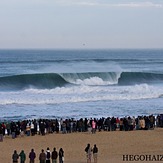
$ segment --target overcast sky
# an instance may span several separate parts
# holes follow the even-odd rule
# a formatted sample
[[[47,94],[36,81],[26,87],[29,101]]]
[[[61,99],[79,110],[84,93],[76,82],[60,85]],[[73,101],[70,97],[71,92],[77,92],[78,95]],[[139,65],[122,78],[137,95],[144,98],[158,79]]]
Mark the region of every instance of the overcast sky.
[[[0,49],[9,48],[74,48],[147,48],[163,48],[163,0],[110,0],[0,0]]]

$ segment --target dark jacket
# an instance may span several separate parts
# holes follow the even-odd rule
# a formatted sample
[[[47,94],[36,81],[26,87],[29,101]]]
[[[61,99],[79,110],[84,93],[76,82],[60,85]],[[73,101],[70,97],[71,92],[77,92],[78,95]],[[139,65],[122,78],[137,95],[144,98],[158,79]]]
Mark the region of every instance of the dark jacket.
[[[32,160],[33,161],[36,157],[36,155],[34,151],[31,151],[29,155],[30,160]]]
[[[26,156],[23,150],[22,150],[20,154],[19,153],[20,159],[21,161],[25,161],[26,160]]]
[[[41,161],[45,161],[46,159],[46,155],[43,151],[41,154],[40,152],[39,159]]]
[[[13,162],[18,162],[19,155],[15,152],[14,153],[12,156]]]
[[[93,153],[98,153],[98,148],[95,146],[93,149]]]
[[[51,160],[56,159],[57,159],[58,155],[58,152],[57,151],[53,151],[52,154],[51,158],[53,159]]]

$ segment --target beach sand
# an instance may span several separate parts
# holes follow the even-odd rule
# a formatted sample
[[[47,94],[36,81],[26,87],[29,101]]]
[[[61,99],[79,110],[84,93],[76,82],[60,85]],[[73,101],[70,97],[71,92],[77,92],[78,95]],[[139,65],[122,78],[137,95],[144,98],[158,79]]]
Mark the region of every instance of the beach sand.
[[[36,159],[35,163],[40,163],[38,158],[40,153],[43,148],[45,151],[48,146],[52,152],[54,147],[56,147],[57,151],[62,147],[65,153],[65,163],[86,163],[86,155],[84,150],[87,144],[90,143],[92,147],[95,143],[99,149],[98,158],[98,163],[118,163],[131,162],[129,161],[123,161],[123,155],[163,155],[163,128],[156,128],[155,130],[141,131],[120,131],[108,132],[104,131],[100,132],[97,131],[96,134],[85,133],[57,134],[50,134],[43,136],[40,135],[19,137],[15,139],[7,136],[4,138],[3,142],[0,142],[0,163],[13,163],[11,158],[14,150],[18,151],[19,154],[22,149],[26,152],[27,158],[26,163],[29,163],[28,155],[32,148],[36,151]],[[150,162],[148,161],[130,161],[133,162]],[[152,161],[156,163],[162,161]]]

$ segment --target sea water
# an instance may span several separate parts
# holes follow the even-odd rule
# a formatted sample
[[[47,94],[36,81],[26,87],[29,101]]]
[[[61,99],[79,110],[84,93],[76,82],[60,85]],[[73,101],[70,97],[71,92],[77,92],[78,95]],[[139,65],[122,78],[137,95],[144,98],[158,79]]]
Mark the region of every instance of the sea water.
[[[15,120],[41,118],[76,118],[76,119],[88,117],[98,118],[112,116],[118,117],[144,115],[154,114],[155,115],[163,113],[163,49],[155,49],[119,50],[112,49],[114,50],[0,50],[0,120]]]

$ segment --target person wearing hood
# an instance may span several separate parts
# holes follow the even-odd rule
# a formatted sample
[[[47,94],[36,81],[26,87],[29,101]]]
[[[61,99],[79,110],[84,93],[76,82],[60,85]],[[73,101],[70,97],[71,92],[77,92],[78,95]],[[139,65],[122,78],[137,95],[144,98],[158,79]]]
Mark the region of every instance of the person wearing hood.
[[[50,163],[51,153],[49,147],[48,147],[46,151],[46,163]]]
[[[25,163],[26,157],[26,153],[25,155],[24,150],[22,150],[19,155],[20,157],[20,163]]]

